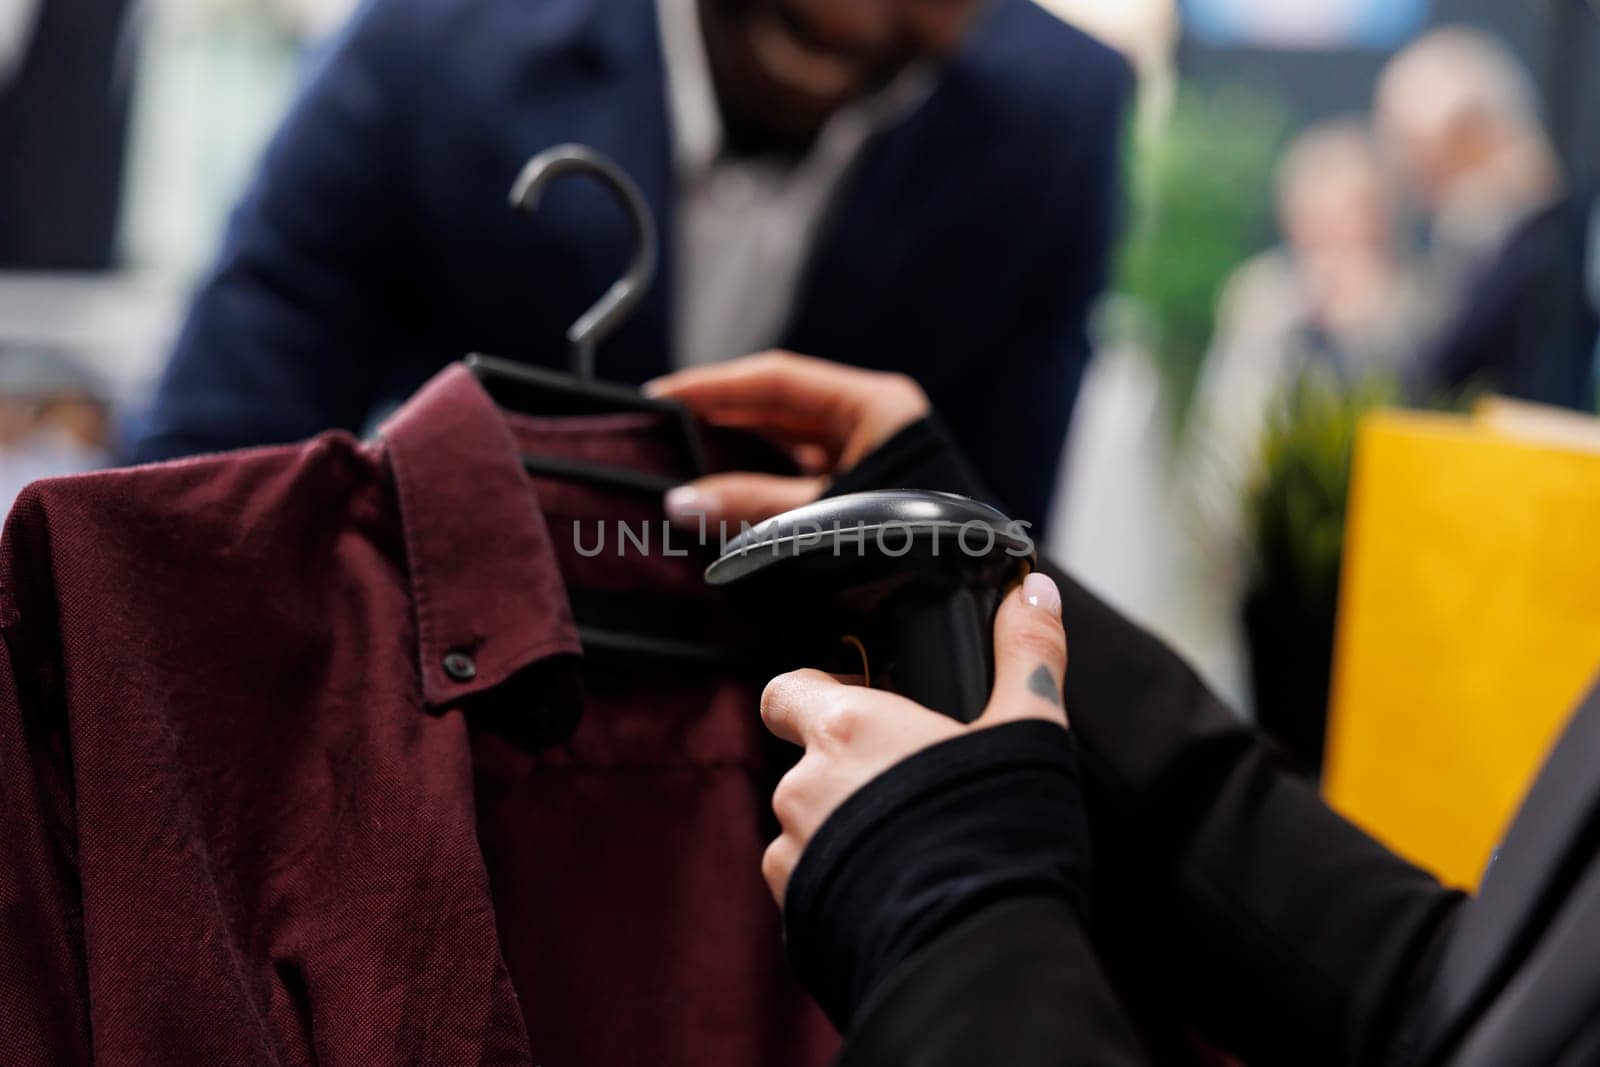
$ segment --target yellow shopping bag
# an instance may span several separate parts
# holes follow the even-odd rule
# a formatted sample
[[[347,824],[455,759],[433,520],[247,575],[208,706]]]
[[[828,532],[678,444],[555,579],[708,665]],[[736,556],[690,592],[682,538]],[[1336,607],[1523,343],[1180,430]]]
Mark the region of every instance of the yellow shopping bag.
[[[1498,840],[1549,747],[1600,669],[1600,447],[1582,431],[1593,426],[1495,401],[1473,417],[1387,412],[1368,417],[1358,437],[1347,527],[1324,789],[1331,804],[1405,856],[1458,887],[1475,887]]]

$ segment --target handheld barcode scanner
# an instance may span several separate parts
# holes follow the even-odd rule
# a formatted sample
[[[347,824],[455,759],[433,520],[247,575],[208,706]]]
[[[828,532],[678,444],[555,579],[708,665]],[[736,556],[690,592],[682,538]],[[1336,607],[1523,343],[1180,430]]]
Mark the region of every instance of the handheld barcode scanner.
[[[976,719],[988,701],[993,675],[992,625],[1000,600],[1032,567],[1036,553],[1024,525],[975,500],[947,493],[895,490],[852,494],[823,500],[769,519],[735,538],[705,573],[708,583],[759,596],[768,607],[826,621],[823,641],[843,651],[832,660],[846,673],[865,673],[868,684],[895,692],[965,723]]]

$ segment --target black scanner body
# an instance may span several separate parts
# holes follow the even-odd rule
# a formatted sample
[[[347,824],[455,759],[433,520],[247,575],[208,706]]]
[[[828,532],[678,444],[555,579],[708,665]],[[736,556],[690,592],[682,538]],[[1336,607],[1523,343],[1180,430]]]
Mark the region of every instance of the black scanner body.
[[[855,676],[963,722],[975,720],[988,702],[993,676],[992,626],[1001,598],[1030,570],[1036,556],[1025,526],[983,503],[951,494],[911,490],[892,490],[833,497],[769,519],[736,537],[707,571],[707,580],[760,607],[763,620],[794,645],[799,662]]]

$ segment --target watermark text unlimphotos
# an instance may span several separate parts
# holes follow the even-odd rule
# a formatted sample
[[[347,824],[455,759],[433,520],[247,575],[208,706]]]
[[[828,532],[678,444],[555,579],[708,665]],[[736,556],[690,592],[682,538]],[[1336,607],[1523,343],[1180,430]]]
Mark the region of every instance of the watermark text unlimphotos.
[[[623,520],[572,521],[573,546],[578,555],[590,559],[601,555],[687,557],[692,550],[715,546],[718,555],[725,555],[736,539],[746,538],[739,554],[770,553],[775,557],[813,551],[826,544],[835,556],[876,554],[891,557],[905,556],[923,539],[933,556],[948,553],[980,558],[992,554],[999,545],[1007,555],[1019,558],[1031,555],[1034,549],[1027,521],[1011,521],[1002,531],[981,520],[933,523],[891,520],[878,523],[794,523],[776,537],[749,536],[761,526],[742,521],[734,529],[724,520],[713,526],[702,516],[697,530],[676,526],[667,521],[634,523]],[[938,536],[926,537],[935,528]]]

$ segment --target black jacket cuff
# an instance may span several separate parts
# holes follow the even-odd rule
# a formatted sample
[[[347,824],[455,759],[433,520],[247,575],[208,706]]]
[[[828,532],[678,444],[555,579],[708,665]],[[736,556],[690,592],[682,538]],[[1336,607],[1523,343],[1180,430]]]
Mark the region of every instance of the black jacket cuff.
[[[1091,863],[1074,743],[1067,729],[1043,720],[1029,720],[975,731],[927,748],[896,765],[845,801],[822,826],[801,857],[786,892],[785,921],[789,955],[796,973],[841,1030],[847,1030],[859,1006],[886,975],[921,946],[990,903],[1022,896],[1063,898],[1081,913],[1086,911]]]
[[[1065,901],[1054,897],[1018,897],[987,906],[915,953],[885,978],[859,1009],[836,1067],[880,1067],[891,1064],[927,1067],[1146,1067],[1153,1062],[1104,976],[1079,914]]]

